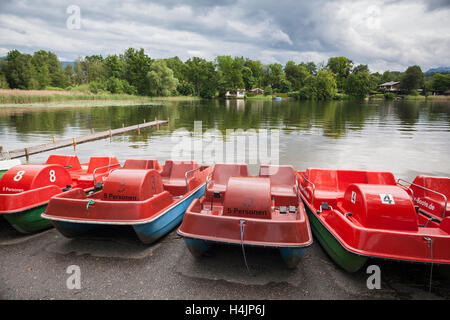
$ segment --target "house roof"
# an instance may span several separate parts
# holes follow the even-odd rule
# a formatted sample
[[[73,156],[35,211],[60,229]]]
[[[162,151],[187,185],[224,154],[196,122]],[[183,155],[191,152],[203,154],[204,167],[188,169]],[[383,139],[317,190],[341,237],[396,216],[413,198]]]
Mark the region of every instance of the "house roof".
[[[390,86],[395,85],[400,83],[401,82],[392,81],[391,82],[387,82],[380,85],[381,86]]]

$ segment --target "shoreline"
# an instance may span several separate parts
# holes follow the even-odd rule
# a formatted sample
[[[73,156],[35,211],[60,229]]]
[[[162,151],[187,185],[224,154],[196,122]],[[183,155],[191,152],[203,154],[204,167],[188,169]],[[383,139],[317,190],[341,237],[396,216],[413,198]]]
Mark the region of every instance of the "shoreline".
[[[158,97],[140,96],[124,94],[115,94],[105,93],[95,94],[76,91],[30,90],[8,89],[0,89],[0,107],[8,108],[23,107],[47,107],[102,106],[152,105],[159,105],[165,102],[178,101],[199,101],[203,98],[196,96],[176,96]],[[434,95],[426,96],[400,95],[391,99],[377,95],[374,95],[362,98],[367,101],[450,101],[450,96],[439,95],[433,96]],[[271,101],[278,95],[257,95],[243,98],[242,100],[257,101]],[[332,99],[329,101],[338,101],[356,99],[351,97],[344,97]],[[291,97],[282,97],[282,100],[297,100]],[[239,99],[229,99],[233,101]],[[313,101],[311,100],[302,100],[305,101]],[[215,99],[222,99],[216,97]]]

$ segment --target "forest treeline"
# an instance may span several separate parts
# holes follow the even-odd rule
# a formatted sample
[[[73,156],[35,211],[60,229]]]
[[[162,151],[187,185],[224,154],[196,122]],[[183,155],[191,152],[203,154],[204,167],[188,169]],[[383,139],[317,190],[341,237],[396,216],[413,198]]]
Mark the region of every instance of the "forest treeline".
[[[212,61],[197,57],[183,61],[176,57],[164,59],[153,59],[141,49],[128,48],[123,54],[106,56],[94,55],[79,58],[72,64],[67,64],[64,68],[54,53],[43,50],[36,51],[33,55],[22,53],[16,50],[9,51],[6,58],[0,60],[0,88],[42,89],[88,90],[93,93],[105,92],[149,96],[199,96],[203,98],[222,97],[228,91],[244,88],[249,92],[253,88],[262,88],[266,95],[283,93],[299,99],[315,99],[320,100],[335,99],[343,96],[360,97],[383,92],[378,88],[381,83],[399,80],[402,93],[418,95],[420,91],[424,96],[433,92],[442,93],[450,89],[450,75],[437,73],[432,75],[424,74],[419,66],[410,66],[404,73],[389,71],[383,73],[371,72],[367,65],[356,65],[346,57],[330,57],[326,63],[300,62],[288,61],[284,66],[278,63],[268,64],[242,57],[218,56]]]

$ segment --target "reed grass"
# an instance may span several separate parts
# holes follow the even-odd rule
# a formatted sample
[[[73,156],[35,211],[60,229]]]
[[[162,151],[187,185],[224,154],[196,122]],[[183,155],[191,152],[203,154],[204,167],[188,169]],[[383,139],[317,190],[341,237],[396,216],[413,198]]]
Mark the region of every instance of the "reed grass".
[[[54,102],[72,100],[149,100],[148,97],[139,96],[124,94],[115,94],[105,93],[95,94],[78,91],[41,90],[30,90],[8,89],[0,89],[0,104],[22,104],[29,103],[50,102]]]

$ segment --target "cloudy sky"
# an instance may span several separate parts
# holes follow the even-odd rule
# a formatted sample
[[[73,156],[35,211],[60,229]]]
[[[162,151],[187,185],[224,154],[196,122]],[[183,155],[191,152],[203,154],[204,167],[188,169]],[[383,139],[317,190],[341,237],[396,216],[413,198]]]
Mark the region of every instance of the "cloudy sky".
[[[177,56],[184,60],[193,56],[200,56],[210,60],[219,55],[242,56],[260,60],[264,63],[285,62],[289,60],[322,62],[333,56],[347,56],[356,63],[368,64],[372,71],[394,70],[403,71],[407,66],[417,64],[424,70],[439,66],[450,66],[450,0],[363,0],[359,1],[341,0],[190,0],[163,0],[101,1],[24,0],[12,1],[0,0],[0,56],[4,56],[9,50],[14,49],[29,53],[42,49],[54,51],[61,60],[69,61],[84,55],[121,53],[128,47],[143,48],[153,58]],[[80,13],[78,21],[77,7]]]

